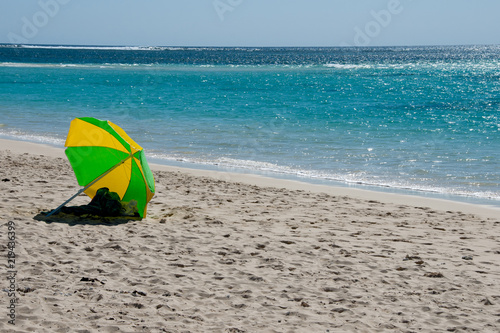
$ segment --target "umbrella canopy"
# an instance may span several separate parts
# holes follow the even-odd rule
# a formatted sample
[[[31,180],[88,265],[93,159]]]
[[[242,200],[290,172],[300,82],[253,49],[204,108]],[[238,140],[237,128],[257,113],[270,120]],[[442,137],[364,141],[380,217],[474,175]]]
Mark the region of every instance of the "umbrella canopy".
[[[151,199],[155,192],[154,178],[146,160],[143,148],[130,138],[120,127],[109,121],[104,121],[89,117],[74,119],[71,123],[65,146],[67,147],[65,152],[74,170],[79,185],[85,187],[83,191],[92,199],[99,188],[106,187],[111,191],[117,193],[122,201],[136,200],[139,214],[141,218],[146,216],[147,204]]]

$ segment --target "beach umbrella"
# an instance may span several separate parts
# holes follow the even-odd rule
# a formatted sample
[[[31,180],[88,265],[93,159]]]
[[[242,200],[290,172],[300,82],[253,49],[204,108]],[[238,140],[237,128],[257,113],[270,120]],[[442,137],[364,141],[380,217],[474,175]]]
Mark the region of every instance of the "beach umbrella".
[[[75,195],[53,211],[48,216],[56,212],[82,192],[86,193],[90,198],[94,197],[98,189],[105,187],[118,194],[121,200],[126,202],[132,200],[137,201],[138,212],[141,218],[146,216],[147,204],[151,199],[155,192],[154,178],[146,160],[143,148],[128,136],[123,129],[111,122],[88,117],[74,119],[71,123],[65,145],[67,147],[65,152],[74,171],[79,185],[84,187]]]

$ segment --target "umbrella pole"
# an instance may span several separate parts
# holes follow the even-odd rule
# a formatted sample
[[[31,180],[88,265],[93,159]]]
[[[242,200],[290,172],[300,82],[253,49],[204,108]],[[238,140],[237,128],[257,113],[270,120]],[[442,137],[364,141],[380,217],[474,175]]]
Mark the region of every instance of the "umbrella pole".
[[[86,188],[84,188],[80,190],[74,195],[58,207],[46,215],[46,217],[49,217],[55,213],[56,213],[63,207],[68,203],[74,199],[76,197],[82,193]]]
[[[80,190],[74,195],[58,207],[46,215],[46,217],[49,217],[57,212],[68,203],[90,187],[101,179],[109,173],[124,163],[130,158],[133,156],[131,155],[117,164],[101,175],[90,183],[85,187]]]

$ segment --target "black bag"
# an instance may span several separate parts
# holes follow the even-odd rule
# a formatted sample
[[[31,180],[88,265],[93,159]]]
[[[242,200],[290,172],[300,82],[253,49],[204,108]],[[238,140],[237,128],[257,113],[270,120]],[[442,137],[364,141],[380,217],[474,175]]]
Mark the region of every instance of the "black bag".
[[[120,198],[118,194],[114,192],[110,192],[108,188],[100,188],[96,193],[94,197],[88,205],[75,206],[67,207],[62,207],[60,211],[67,214],[71,214],[79,216],[81,215],[88,214],[106,217],[111,217],[120,216],[122,207]]]

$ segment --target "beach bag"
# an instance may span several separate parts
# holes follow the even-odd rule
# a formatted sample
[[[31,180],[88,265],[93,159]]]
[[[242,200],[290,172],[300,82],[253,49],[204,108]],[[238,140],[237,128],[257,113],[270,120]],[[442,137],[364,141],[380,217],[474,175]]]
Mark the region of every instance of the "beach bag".
[[[104,187],[99,189],[96,193],[94,197],[88,205],[75,206],[67,207],[62,207],[61,212],[68,214],[79,215],[77,216],[87,214],[100,216],[105,217],[110,217],[121,216],[122,206],[119,195],[117,193],[109,191],[109,189]]]
[[[110,190],[104,187],[99,189],[89,205],[94,207],[100,211],[100,216],[119,216],[121,212],[122,207],[119,195],[115,192],[108,191]]]

